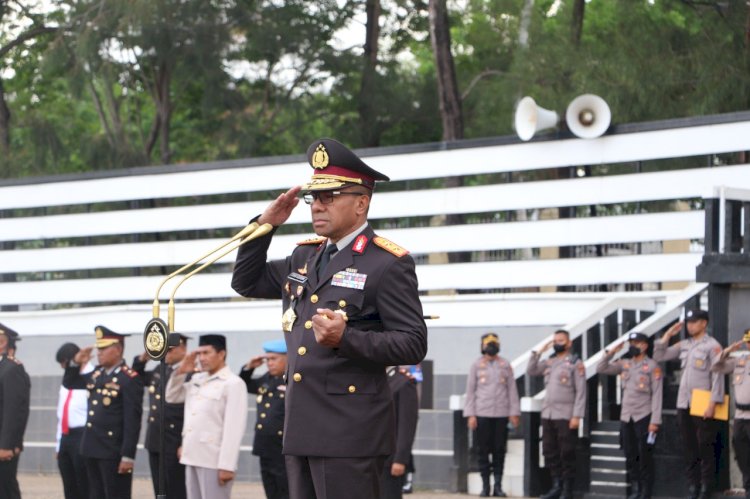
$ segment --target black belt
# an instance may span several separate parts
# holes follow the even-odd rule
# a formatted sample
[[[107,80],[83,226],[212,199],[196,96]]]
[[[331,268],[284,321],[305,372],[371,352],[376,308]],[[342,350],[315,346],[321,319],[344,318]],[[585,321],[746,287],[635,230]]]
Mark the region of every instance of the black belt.
[[[735,403],[736,408],[742,410],[750,410],[750,404],[745,404]]]
[[[68,429],[68,433],[67,435],[63,434],[62,436],[73,435],[78,434],[83,432],[85,428],[83,427],[74,427]]]

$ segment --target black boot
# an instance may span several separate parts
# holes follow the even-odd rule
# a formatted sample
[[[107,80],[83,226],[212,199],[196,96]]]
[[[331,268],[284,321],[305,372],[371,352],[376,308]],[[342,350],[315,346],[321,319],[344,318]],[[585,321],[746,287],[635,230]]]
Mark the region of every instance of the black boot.
[[[573,499],[574,479],[570,478],[566,478],[563,483],[563,489],[561,494],[560,499]]]
[[[641,493],[640,494],[639,499],[651,499],[652,494],[653,484],[647,481],[640,481],[640,489]]]
[[[700,488],[700,486],[696,485],[690,485],[688,489],[688,499],[698,499]]]
[[[541,499],[558,499],[562,492],[563,488],[561,479],[553,476],[553,484],[551,489],[546,493],[539,498]]]
[[[502,490],[501,483],[496,479],[495,484],[494,482],[493,496],[496,497],[507,497],[507,494]]]
[[[639,481],[634,480],[630,482],[630,492],[627,497],[627,499],[637,499],[640,497],[641,491],[641,485]]]
[[[698,497],[698,499],[710,499],[711,495],[711,493],[708,486],[704,484],[704,485],[701,486],[700,491]]]
[[[489,497],[490,495],[490,478],[489,473],[482,473],[481,477],[482,479],[482,490],[480,494],[479,493],[479,497]]]

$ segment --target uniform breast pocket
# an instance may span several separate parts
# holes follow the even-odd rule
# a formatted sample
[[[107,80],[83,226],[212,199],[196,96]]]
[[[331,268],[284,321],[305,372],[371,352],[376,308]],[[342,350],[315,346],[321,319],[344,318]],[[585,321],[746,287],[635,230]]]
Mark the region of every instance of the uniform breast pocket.
[[[745,376],[744,375],[744,366],[739,366],[734,369],[732,380],[732,381],[734,385],[738,385],[742,384]]]
[[[325,307],[335,311],[342,310],[348,319],[355,319],[363,314],[364,290],[354,289],[336,286],[331,286],[330,290],[326,294]]]
[[[708,369],[708,352],[698,351],[692,357],[691,364],[695,369],[704,370]]]
[[[629,380],[631,376],[630,371],[631,370],[623,370],[621,373],[621,378],[624,382],[625,381]]]
[[[336,395],[370,395],[377,393],[377,382],[374,376],[370,374],[361,372],[333,371],[329,371],[326,376],[326,393]]]
[[[562,369],[558,374],[558,380],[561,385],[570,385],[572,382],[572,371],[567,369]]]

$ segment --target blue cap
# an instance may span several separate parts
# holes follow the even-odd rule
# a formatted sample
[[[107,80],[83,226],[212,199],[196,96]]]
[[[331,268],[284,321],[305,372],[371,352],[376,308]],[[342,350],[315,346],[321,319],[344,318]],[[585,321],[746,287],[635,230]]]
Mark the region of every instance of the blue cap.
[[[263,347],[264,351],[268,353],[272,353],[287,354],[287,349],[285,340],[281,339],[277,340],[270,340],[263,343]]]

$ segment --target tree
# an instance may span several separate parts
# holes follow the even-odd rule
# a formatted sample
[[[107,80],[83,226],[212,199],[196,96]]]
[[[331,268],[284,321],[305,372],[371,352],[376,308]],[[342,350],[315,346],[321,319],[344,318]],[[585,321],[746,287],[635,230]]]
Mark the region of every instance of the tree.
[[[461,101],[451,47],[451,42],[449,18],[445,0],[429,0],[430,37],[435,59],[437,82],[438,86],[439,104],[443,127],[443,136],[442,140],[447,141],[462,139],[464,130]]]

